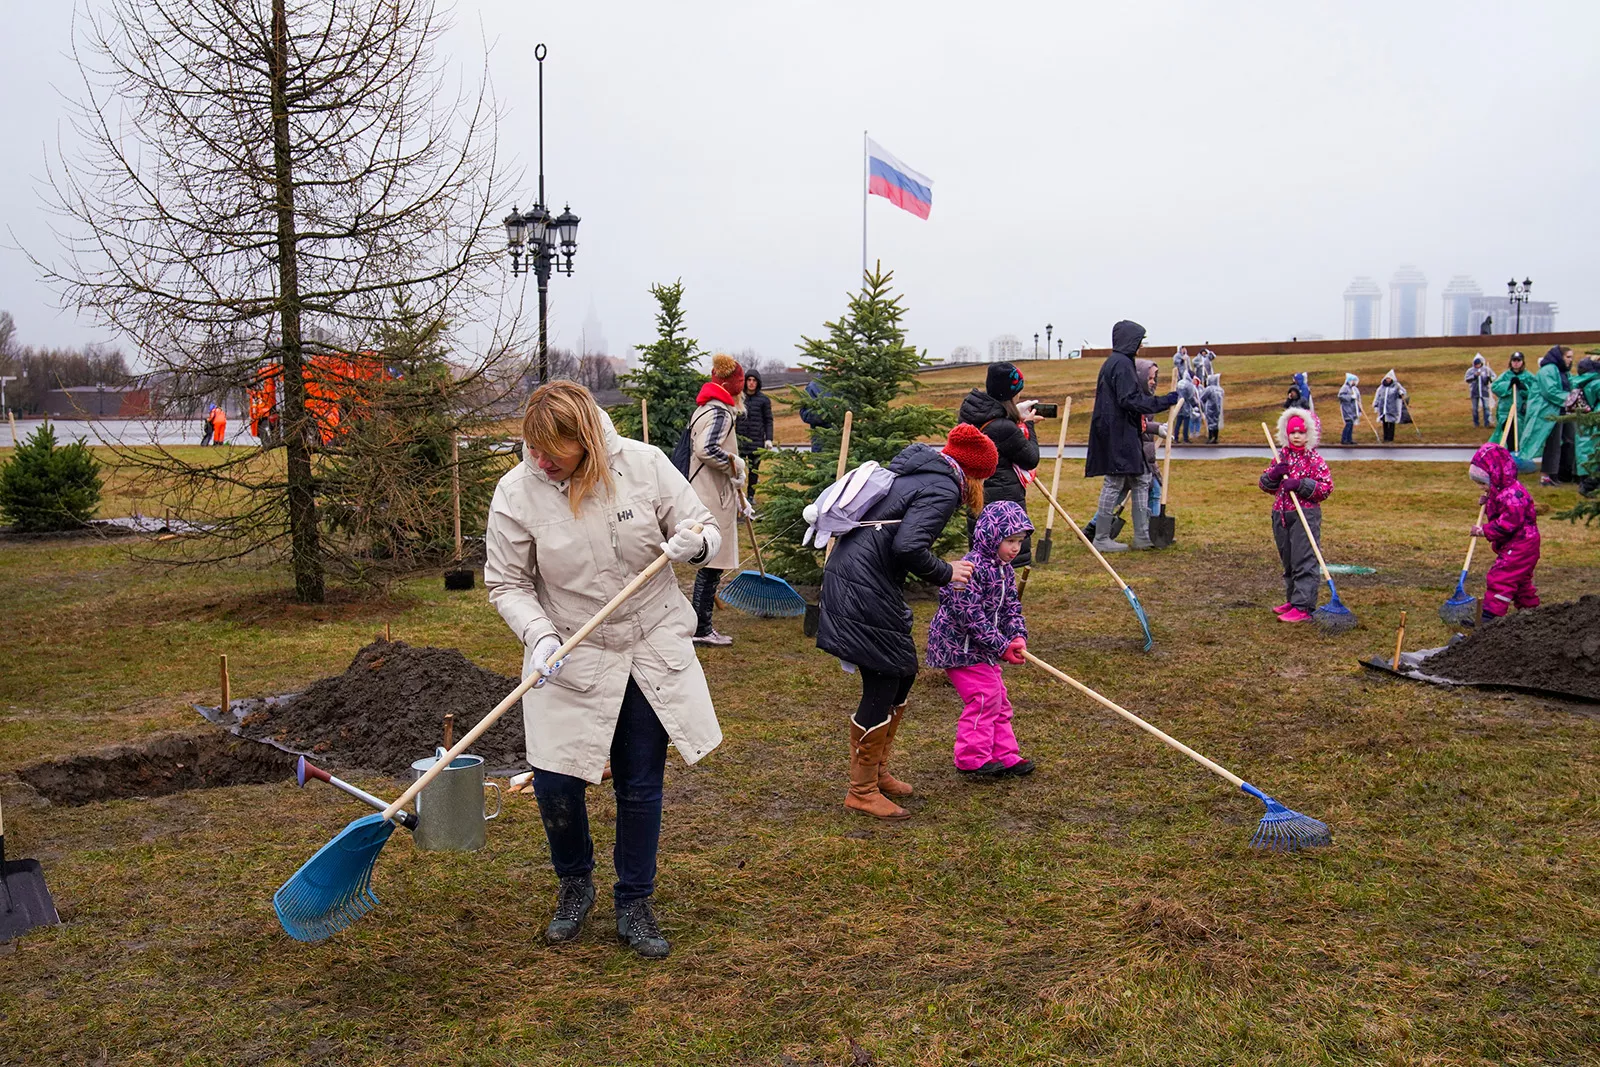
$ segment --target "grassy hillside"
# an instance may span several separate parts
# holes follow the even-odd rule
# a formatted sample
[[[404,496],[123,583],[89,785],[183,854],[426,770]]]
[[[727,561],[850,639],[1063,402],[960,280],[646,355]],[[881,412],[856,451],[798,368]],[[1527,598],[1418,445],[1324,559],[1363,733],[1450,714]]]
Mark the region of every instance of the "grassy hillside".
[[[1372,393],[1385,371],[1393,368],[1410,393],[1412,410],[1423,441],[1432,444],[1476,444],[1488,439],[1487,431],[1473,427],[1464,376],[1473,355],[1480,350],[1497,374],[1505,369],[1512,347],[1499,345],[1480,349],[1450,348],[1369,352],[1344,355],[1219,357],[1215,366],[1227,395],[1221,442],[1253,445],[1260,436],[1259,422],[1275,420],[1292,375],[1300,370],[1309,373],[1316,408],[1324,423],[1324,438],[1337,442],[1341,425],[1335,393],[1347,371],[1360,375],[1364,407],[1369,413]],[[1024,361],[1019,364],[1027,380],[1026,396],[1058,401],[1069,394],[1073,399],[1068,442],[1085,442],[1100,360]],[[918,401],[955,408],[968,390],[983,383],[984,366],[979,363],[924,373]],[[779,442],[796,443],[807,440],[806,428],[797,416],[780,414],[776,424]],[[1161,390],[1171,388],[1171,361],[1159,360]],[[1396,434],[1396,443],[1419,443],[1418,433],[1404,426]],[[1357,443],[1374,443],[1373,431],[1365,425],[1358,427]],[[1043,424],[1044,440],[1053,441],[1060,427],[1054,421]],[[1543,351],[1526,353],[1530,366],[1536,365]]]

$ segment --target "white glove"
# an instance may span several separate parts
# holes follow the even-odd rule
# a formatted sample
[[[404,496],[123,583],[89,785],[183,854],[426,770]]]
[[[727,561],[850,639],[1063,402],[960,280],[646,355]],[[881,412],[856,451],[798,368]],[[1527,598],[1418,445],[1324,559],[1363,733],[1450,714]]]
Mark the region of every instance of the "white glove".
[[[1023,420],[1027,420],[1033,414],[1038,401],[1031,399],[1019,402],[1017,405],[1018,410]]]
[[[741,485],[746,484],[748,470],[747,465],[742,457],[734,456],[732,459],[733,477],[735,482]]]
[[[715,527],[707,526],[697,533],[693,528],[694,524],[690,519],[679,522],[672,537],[660,545],[662,552],[672,561],[678,563],[700,563],[716,555],[721,543],[720,533]]]
[[[562,642],[556,634],[548,634],[538,639],[533,648],[532,654],[533,660],[532,665],[535,672],[547,678],[554,676],[562,667],[564,660],[551,664],[549,658],[558,651]]]
[[[740,510],[742,516],[753,522],[756,520],[756,511],[749,499],[741,494],[741,506]]]
[[[764,448],[768,450],[773,449],[774,445],[772,439],[767,439],[764,443]]]

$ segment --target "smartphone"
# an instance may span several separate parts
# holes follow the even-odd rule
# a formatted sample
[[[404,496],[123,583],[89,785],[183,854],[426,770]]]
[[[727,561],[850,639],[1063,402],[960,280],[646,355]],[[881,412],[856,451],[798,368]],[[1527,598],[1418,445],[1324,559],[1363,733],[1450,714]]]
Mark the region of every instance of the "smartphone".
[[[1035,413],[1046,419],[1053,419],[1058,417],[1059,405],[1052,403],[1045,403],[1041,402],[1035,404],[1034,411]]]

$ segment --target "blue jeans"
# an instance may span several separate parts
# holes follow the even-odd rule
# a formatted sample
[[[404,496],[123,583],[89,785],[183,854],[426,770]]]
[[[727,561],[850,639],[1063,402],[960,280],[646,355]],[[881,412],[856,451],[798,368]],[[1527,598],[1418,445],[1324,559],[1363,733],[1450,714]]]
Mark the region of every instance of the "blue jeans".
[[[1482,420],[1481,425],[1486,427],[1493,425],[1490,415],[1488,401],[1486,396],[1471,398],[1473,413],[1474,427],[1480,426],[1480,411]]]
[[[1353,444],[1353,436],[1354,422],[1349,420],[1344,421],[1340,441],[1341,444]]]
[[[663,780],[668,738],[653,709],[631,676],[623,700],[610,751],[612,782],[617,804],[616,835],[613,857],[617,877],[613,897],[618,907],[653,895],[662,812]],[[585,793],[588,783],[582,778],[535,768],[533,784],[555,871],[560,877],[589,876],[594,868],[594,850],[589,828]]]

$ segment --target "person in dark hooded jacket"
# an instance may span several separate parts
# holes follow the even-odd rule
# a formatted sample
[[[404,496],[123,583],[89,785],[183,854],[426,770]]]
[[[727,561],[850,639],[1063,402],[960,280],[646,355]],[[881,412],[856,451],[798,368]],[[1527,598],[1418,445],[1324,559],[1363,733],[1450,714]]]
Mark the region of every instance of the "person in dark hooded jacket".
[[[972,390],[963,400],[959,410],[959,422],[976,426],[993,441],[999,457],[995,473],[983,483],[985,502],[1010,501],[1026,507],[1025,489],[1018,472],[1036,470],[1040,459],[1035,424],[1042,417],[1033,413],[1033,401],[1025,401],[1019,406],[1014,399],[1023,390],[1024,382],[1021,372],[1009,361],[989,365],[984,388]],[[1031,564],[1031,531],[1013,563],[1017,568]],[[969,546],[973,543],[977,514],[968,513]]]
[[[1127,545],[1109,539],[1112,517],[1121,494],[1135,492],[1137,479],[1146,471],[1143,446],[1144,418],[1170,409],[1179,400],[1176,391],[1154,397],[1141,388],[1133,360],[1147,332],[1141,325],[1125,319],[1112,327],[1112,352],[1103,363],[1098,377],[1085,466],[1085,477],[1104,476],[1096,517],[1095,547],[1103,553],[1128,550]]]
[[[746,458],[748,469],[746,496],[752,507],[755,503],[761,450],[773,448],[773,418],[771,400],[762,390],[763,382],[758,370],[750,369],[745,372],[743,387],[744,413],[736,417],[735,424],[740,454]]]
[[[970,580],[973,565],[963,560],[950,564],[936,556],[931,548],[961,503],[982,512],[982,482],[994,473],[998,457],[991,439],[965,423],[952,428],[943,451],[923,444],[911,444],[888,464],[895,477],[886,494],[866,511],[860,527],[840,537],[824,568],[817,646],[860,675],[863,696],[850,720],[851,758],[846,808],[886,819],[905,819],[910,815],[889,797],[911,795],[912,788],[890,775],[885,767],[920,663],[912,635],[912,613],[901,590],[908,574],[940,587]]]

